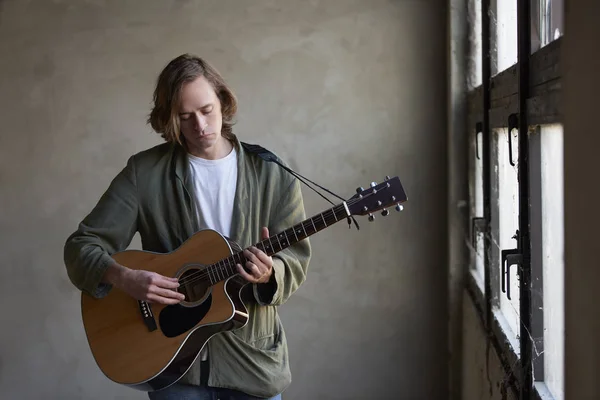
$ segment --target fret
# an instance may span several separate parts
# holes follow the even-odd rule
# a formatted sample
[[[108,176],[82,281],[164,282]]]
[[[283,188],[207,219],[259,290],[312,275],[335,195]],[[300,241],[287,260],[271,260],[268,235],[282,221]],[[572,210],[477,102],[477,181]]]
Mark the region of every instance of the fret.
[[[274,255],[275,251],[273,247],[272,240],[271,242],[271,237],[268,238],[270,244],[271,250]]]
[[[266,253],[267,253],[267,250],[265,246],[264,241],[260,241],[262,242],[259,242],[256,246],[258,249]]]
[[[295,236],[295,234],[291,241],[290,240],[291,234],[294,233],[293,229],[290,228],[290,229],[285,230],[284,233],[286,237],[288,240],[288,245],[291,245],[297,242],[297,238],[296,240],[294,240]]]
[[[280,237],[276,236],[279,246],[280,250],[284,249],[283,248],[279,240],[279,238]]]
[[[227,277],[231,276],[230,265],[228,259],[224,259],[223,261],[223,265],[225,269],[225,274]]]
[[[220,262],[220,266],[223,277],[226,278],[228,274],[227,272],[226,263],[225,265],[225,260],[223,260]]]
[[[314,219],[312,217],[310,220],[313,226],[315,233],[317,232],[317,229],[314,223]]]
[[[304,223],[301,224],[301,225],[305,235],[305,238],[309,236],[306,231],[304,225]]]
[[[335,219],[335,222],[338,222],[338,219],[336,214],[336,210],[334,208],[333,211],[333,215]]]
[[[286,237],[285,234],[285,232],[284,232],[280,234],[281,237],[284,241],[282,246],[280,240],[280,246],[283,248],[281,249],[288,247],[289,245],[289,240],[287,240],[287,235]],[[284,239],[284,235],[285,237]]]
[[[262,251],[266,253],[268,256],[269,252],[269,246],[265,241],[266,239],[259,243],[260,246],[262,246]],[[261,248],[257,246],[259,249]]]
[[[234,256],[233,258],[233,256],[229,258],[231,259],[232,271],[233,271],[232,274],[236,274],[237,272],[237,263]]]
[[[235,275],[236,271],[235,267],[235,263],[232,263],[232,260],[230,256],[227,260],[227,263],[230,269],[230,273],[231,275]]]
[[[293,230],[295,237],[296,241],[299,241],[298,236],[296,234],[296,229],[295,227],[291,230]]]
[[[238,253],[237,253],[233,255],[234,266],[238,264],[241,264],[243,266],[244,263],[241,260],[240,254]]]
[[[210,277],[211,275],[211,279],[214,283],[218,282],[218,281],[214,275],[213,265],[209,265],[207,269],[209,274]]]
[[[216,283],[213,279],[210,273],[210,269],[211,269],[209,265],[206,269],[209,279],[210,284],[213,285]]]
[[[321,216],[323,220],[325,228],[326,226],[327,228],[327,224],[323,215],[323,213],[321,213]]]

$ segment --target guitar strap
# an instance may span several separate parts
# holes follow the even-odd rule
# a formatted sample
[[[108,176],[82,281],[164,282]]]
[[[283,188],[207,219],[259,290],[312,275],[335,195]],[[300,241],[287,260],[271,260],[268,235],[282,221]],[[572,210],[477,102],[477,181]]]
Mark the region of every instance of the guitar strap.
[[[335,205],[332,201],[327,198],[321,193],[307,183],[307,181],[317,186],[323,190],[345,202],[347,200],[329,190],[294,171],[288,167],[284,165],[278,157],[270,151],[259,145],[241,142],[242,147],[249,152],[257,155],[265,161],[275,163],[292,175],[331,204]],[[360,229],[358,224],[354,217],[355,216],[348,216],[349,227],[351,227],[351,220],[353,221],[358,231]]]

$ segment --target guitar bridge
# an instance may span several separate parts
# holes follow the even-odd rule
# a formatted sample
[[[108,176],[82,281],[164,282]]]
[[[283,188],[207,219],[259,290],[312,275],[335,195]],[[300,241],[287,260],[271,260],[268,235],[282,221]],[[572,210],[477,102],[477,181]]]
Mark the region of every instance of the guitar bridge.
[[[150,332],[151,332],[157,329],[156,320],[155,322],[154,316],[152,312],[151,307],[147,302],[143,301],[138,301],[138,304],[145,324]]]

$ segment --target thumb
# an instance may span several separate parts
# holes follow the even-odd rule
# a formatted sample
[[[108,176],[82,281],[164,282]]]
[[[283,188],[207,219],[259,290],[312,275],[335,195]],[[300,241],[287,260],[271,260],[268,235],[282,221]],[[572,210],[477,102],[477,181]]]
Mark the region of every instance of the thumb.
[[[267,227],[263,227],[261,230],[261,237],[262,239],[266,239],[269,238],[269,231]]]

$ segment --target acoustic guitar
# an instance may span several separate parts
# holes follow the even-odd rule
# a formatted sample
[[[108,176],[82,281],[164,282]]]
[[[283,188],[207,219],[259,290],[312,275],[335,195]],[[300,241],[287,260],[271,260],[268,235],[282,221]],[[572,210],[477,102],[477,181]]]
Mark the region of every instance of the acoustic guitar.
[[[236,271],[235,264],[245,265],[245,258],[240,247],[215,231],[206,229],[197,232],[174,251],[166,254],[135,250],[127,250],[113,254],[113,258],[119,263],[133,269],[143,269],[179,279],[180,286],[177,290],[185,295],[185,300],[175,305],[152,304],[135,299],[124,292],[114,288],[103,298],[97,299],[83,292],[81,299],[83,325],[95,361],[103,373],[113,382],[144,391],[159,390],[175,383],[187,372],[211,337],[222,332],[238,329],[246,325],[250,315],[241,298],[241,290],[248,283]],[[375,212],[382,211],[383,216],[389,214],[388,207],[395,207],[399,212],[407,198],[399,178],[388,178],[380,184],[372,183],[368,189],[359,188],[353,197],[284,231],[272,236],[254,245],[270,256],[340,221],[351,218],[355,215],[368,215],[372,222]]]

